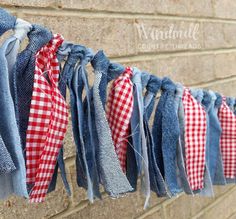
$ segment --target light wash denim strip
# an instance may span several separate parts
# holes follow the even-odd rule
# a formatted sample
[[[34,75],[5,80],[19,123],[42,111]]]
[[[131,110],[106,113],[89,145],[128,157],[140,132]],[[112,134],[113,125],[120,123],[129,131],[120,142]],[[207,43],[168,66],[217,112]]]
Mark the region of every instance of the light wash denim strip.
[[[176,112],[178,116],[179,127],[180,129],[180,134],[177,145],[177,180],[179,185],[184,191],[187,194],[193,195],[193,193],[189,183],[185,167],[185,138],[184,140],[185,132],[185,128],[184,111],[182,99],[183,93],[184,88],[183,87],[180,83],[176,83],[176,85],[175,102],[177,111]]]
[[[142,152],[142,145],[143,141],[142,139],[144,135],[143,122],[143,94],[142,94],[144,87],[146,87],[149,77],[148,79],[149,74],[142,73],[138,68],[134,67],[133,68],[133,74],[132,81],[134,85],[134,107],[131,119],[131,123],[132,137],[133,141],[132,141],[134,149],[135,149],[136,153],[135,153],[138,170],[138,172],[140,175],[143,169],[143,157],[141,156]],[[146,76],[148,77],[143,77]]]
[[[212,102],[211,97],[211,95],[207,92],[203,90],[203,95],[202,104],[204,107],[206,113],[207,125],[207,131],[206,150],[206,167],[205,182],[205,186],[200,193],[200,195],[205,196],[211,197],[214,196],[214,193],[212,179],[210,173],[210,159],[215,156],[213,155],[217,152],[215,150],[211,150],[212,145],[210,145],[210,137],[211,132],[210,131],[211,127],[209,111],[211,107]],[[210,149],[212,153],[211,155],[210,153]]]
[[[85,65],[92,60],[93,56],[93,54],[92,50],[88,49],[85,53],[83,58],[81,58],[81,69],[82,67],[81,77],[84,84],[84,88],[86,93],[86,97],[83,102],[84,116],[85,117],[84,122],[83,132],[85,147],[86,155],[86,159],[88,167],[89,174],[91,179],[92,187],[92,196],[101,199],[101,195],[99,185],[99,177],[97,161],[96,156],[96,145],[94,140],[93,129],[92,127],[93,125],[91,105],[91,90],[89,86],[88,77],[87,72],[85,68]]]
[[[210,126],[210,135],[209,140],[210,138],[209,145],[210,145],[209,152],[209,167],[211,178],[214,186],[216,184],[225,185],[226,183],[223,170],[223,163],[221,155],[220,146],[220,138],[222,130],[220,124],[218,117],[218,109],[220,106],[222,100],[221,96],[217,98],[216,94],[212,91],[210,89],[209,94],[211,95],[212,103],[208,113],[209,114]]]
[[[3,140],[11,156],[16,167],[15,171],[9,174],[4,174],[0,176],[0,199],[5,198],[13,193],[19,196],[29,197],[26,186],[26,171],[25,162],[22,149],[20,137],[16,120],[16,117],[12,93],[15,84],[11,81],[13,73],[17,55],[20,45],[20,43],[26,35],[26,33],[30,31],[31,25],[28,23],[21,20],[17,20],[15,30],[15,34],[9,38],[5,41],[0,49],[0,64],[1,62],[0,71],[0,94],[1,98],[0,105],[1,112],[0,117],[0,132]],[[19,26],[18,28],[17,23]]]
[[[15,170],[16,168],[14,163],[9,152],[6,147],[5,143],[4,143],[0,132],[0,174],[7,174]],[[16,20],[16,18],[15,17],[11,15],[3,9],[0,8],[0,36],[6,32],[7,31],[14,28]]]
[[[132,142],[136,153],[135,153],[138,170],[138,172],[141,178],[141,188],[146,198],[144,206],[145,210],[148,206],[150,197],[150,189],[149,166],[147,149],[146,138],[144,128],[144,124],[143,117],[144,113],[143,96],[142,92],[144,87],[146,87],[147,84],[149,79],[149,74],[143,72],[143,74],[138,68],[134,67],[131,69],[133,70],[133,74],[132,81],[134,85],[134,108],[133,113],[131,119],[131,124],[132,136],[133,140]]]
[[[0,175],[2,174],[6,174],[10,173],[15,170],[16,170],[16,167],[13,161],[9,152],[6,147],[6,145],[5,145],[1,136],[0,134]]]
[[[115,152],[114,145],[112,139],[111,133],[108,122],[106,118],[105,109],[106,94],[107,82],[107,74],[109,66],[109,61],[104,54],[103,51],[99,51],[94,57],[92,61],[92,65],[94,69],[95,76],[93,90],[93,97],[95,112],[95,123],[97,132],[98,142],[98,161],[100,176],[106,192],[113,197],[117,197],[133,190],[128,181],[120,166],[118,158]]]
[[[82,98],[82,91],[81,87],[83,87],[82,74],[83,70],[85,66],[84,66],[81,65],[82,61],[76,68],[73,75],[71,82],[71,87],[74,91],[75,96],[75,100],[77,109],[77,113],[76,118],[78,120],[79,130],[79,135],[81,146],[82,160],[83,158],[84,164],[87,180],[87,191],[88,199],[91,201],[89,202],[93,202],[94,194],[93,196],[92,184],[88,168],[88,166],[86,158],[86,154],[83,136],[83,126],[82,128],[84,117],[83,113]],[[87,63],[83,64],[85,65]]]
[[[72,87],[75,92],[76,96],[76,103],[78,115],[77,116],[78,120],[80,140],[81,146],[82,157],[84,161],[84,163],[87,179],[87,191],[89,200],[93,203],[94,196],[96,197],[100,196],[99,190],[98,179],[94,182],[94,178],[95,170],[97,169],[95,161],[95,148],[92,147],[96,146],[91,142],[85,146],[86,139],[84,139],[85,132],[83,125],[88,123],[88,131],[92,133],[91,120],[89,97],[90,95],[90,91],[87,77],[86,66],[93,58],[93,54],[92,50],[81,46],[80,61],[77,65],[72,80]],[[86,118],[83,110],[83,106],[82,95],[84,87],[86,92],[86,101],[83,103],[88,105],[87,109],[88,111]],[[95,189],[95,194],[93,193]]]

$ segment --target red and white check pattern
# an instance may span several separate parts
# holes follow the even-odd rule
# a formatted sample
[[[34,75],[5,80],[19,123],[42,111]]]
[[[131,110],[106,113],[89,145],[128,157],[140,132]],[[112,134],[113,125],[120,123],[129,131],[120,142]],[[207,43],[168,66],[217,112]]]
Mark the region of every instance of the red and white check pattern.
[[[220,109],[219,107],[218,116],[222,130],[222,132],[220,140],[220,146],[221,150],[224,169],[224,174],[226,178],[235,178],[236,176],[236,117],[232,111],[230,109],[226,102],[226,97],[223,97],[222,103]]]
[[[130,119],[132,114],[133,108],[133,84],[131,78],[133,74],[131,68],[127,67],[125,71],[114,81],[111,87],[111,90],[108,97],[106,113],[108,121],[110,127],[115,148],[121,166],[123,171],[126,172],[126,160],[127,146],[128,142],[127,140],[130,130]]]
[[[59,64],[56,55],[57,50],[64,40],[58,33],[49,43],[40,49],[36,55],[36,63],[34,75],[34,82],[27,133],[26,140],[26,156],[27,178],[27,183],[34,184],[30,194],[30,202],[40,202],[44,201],[54,170],[59,151],[60,149],[65,135],[68,122],[68,107],[63,97],[58,89],[59,72]]]
[[[189,89],[185,87],[184,92],[182,99],[183,103],[185,116],[185,147],[186,169],[189,183],[192,190],[196,190],[204,188],[204,173],[205,167],[206,133],[206,129],[207,125],[206,116],[204,109],[191,94]]]

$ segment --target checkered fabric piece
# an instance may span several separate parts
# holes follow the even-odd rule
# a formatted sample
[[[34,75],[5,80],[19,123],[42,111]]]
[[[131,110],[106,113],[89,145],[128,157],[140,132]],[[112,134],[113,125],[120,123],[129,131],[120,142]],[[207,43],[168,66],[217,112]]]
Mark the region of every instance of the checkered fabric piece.
[[[131,80],[132,74],[133,74],[131,68],[127,67],[125,71],[114,81],[111,87],[111,90],[108,97],[106,112],[107,117],[108,121],[111,131],[116,153],[120,162],[123,172],[126,172],[126,160],[127,146],[128,142],[127,140],[130,130],[130,121],[133,109],[133,84]]]
[[[34,184],[30,194],[30,202],[40,202],[44,201],[48,188],[50,182],[55,168],[57,157],[65,135],[68,122],[68,108],[66,103],[58,88],[59,72],[59,64],[56,56],[56,52],[59,46],[63,43],[63,37],[57,34],[49,43],[40,49],[36,55],[36,63],[34,75],[34,83],[31,103],[29,119],[26,138],[26,156],[27,178],[27,183]]]
[[[182,99],[184,108],[185,118],[185,146],[186,170],[190,186],[193,191],[196,190],[204,188],[204,172],[205,168],[206,134],[206,126],[207,128],[206,113],[203,107],[191,94],[189,89],[185,87],[184,92]]]
[[[224,174],[226,178],[235,178],[236,176],[236,118],[235,114],[231,111],[230,107],[227,105],[226,101],[226,97],[223,97],[221,107],[219,108],[218,115],[222,130],[221,138],[220,139],[220,145],[222,156],[224,170]]]

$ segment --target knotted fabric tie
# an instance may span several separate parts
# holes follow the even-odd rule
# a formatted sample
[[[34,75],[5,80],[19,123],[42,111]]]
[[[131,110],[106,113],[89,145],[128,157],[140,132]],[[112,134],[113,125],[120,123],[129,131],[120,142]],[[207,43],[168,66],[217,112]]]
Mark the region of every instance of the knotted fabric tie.
[[[222,103],[220,107],[218,113],[218,117],[221,125],[222,131],[222,132],[220,140],[220,145],[222,156],[224,170],[224,174],[226,178],[231,178],[231,179],[236,177],[236,117],[233,112],[227,104],[226,100],[226,96],[222,98]]]
[[[188,178],[189,183],[192,190],[196,190],[204,188],[204,172],[205,168],[206,138],[206,129],[207,125],[206,118],[206,114],[203,107],[191,94],[189,89],[185,87],[182,99],[184,108],[185,118],[185,146],[186,166],[186,170]]]
[[[36,63],[34,75],[34,82],[27,133],[26,142],[26,154],[27,176],[27,183],[31,183],[34,184],[30,194],[30,202],[40,202],[44,201],[55,167],[58,154],[60,149],[65,135],[68,122],[68,108],[66,103],[58,88],[59,70],[59,64],[56,56],[56,52],[63,41],[62,35],[61,37],[58,33],[50,42],[40,49],[36,55]]]
[[[125,71],[112,83],[111,90],[108,97],[107,108],[106,114],[111,131],[116,153],[120,162],[123,172],[126,172],[126,163],[127,143],[128,145],[127,139],[129,134],[130,128],[130,121],[133,109],[133,84],[131,78],[133,73],[130,67],[127,67]]]

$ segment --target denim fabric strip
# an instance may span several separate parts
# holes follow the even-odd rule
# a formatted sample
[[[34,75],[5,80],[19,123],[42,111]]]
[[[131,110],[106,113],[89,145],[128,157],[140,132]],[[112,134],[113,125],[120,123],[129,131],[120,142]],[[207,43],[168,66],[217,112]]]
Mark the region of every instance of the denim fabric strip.
[[[8,69],[9,85],[12,99],[15,100],[16,96],[16,67],[15,65],[16,61],[17,54],[20,47],[20,44],[26,36],[28,32],[29,32],[31,28],[31,24],[27,22],[20,19],[16,19],[14,30],[15,32],[13,36],[16,39],[10,43],[6,52],[6,56],[8,64]],[[9,153],[6,148],[4,142],[2,141],[3,144],[0,144],[2,146],[1,150],[4,154],[4,159],[1,159],[1,165],[4,169],[4,173],[11,172],[16,169],[16,168],[11,158]],[[15,111],[15,115],[16,119],[18,118],[17,111]],[[3,163],[7,162],[6,163],[6,164]]]
[[[6,174],[11,172],[15,170],[16,169],[15,165],[7,148],[4,142],[3,141],[1,134],[1,131],[0,133],[0,174]],[[14,28],[16,20],[16,18],[3,9],[0,8],[0,36],[6,32],[7,31]]]
[[[83,104],[84,114],[83,131],[84,141],[86,153],[86,160],[88,165],[88,169],[92,184],[92,188],[93,196],[101,199],[101,196],[99,188],[99,176],[97,163],[96,154],[96,145],[94,139],[94,134],[92,126],[93,127],[94,126],[92,118],[91,101],[91,90],[89,86],[88,78],[86,68],[85,70],[85,65],[89,62],[90,62],[93,57],[93,54],[91,50],[87,50],[87,51],[84,56],[81,60],[81,66],[82,70],[81,75],[84,86],[86,97],[84,100]]]
[[[235,116],[236,114],[236,97],[234,100],[234,111],[233,109]]]
[[[177,145],[180,133],[178,119],[176,110],[175,106],[175,97],[176,85],[168,78],[163,78],[162,83],[162,94],[160,100],[164,102],[162,110],[162,144],[161,144],[163,156],[165,176],[166,183],[172,195],[176,195],[182,191],[177,182],[176,167],[177,169],[176,161],[176,157]]]
[[[216,156],[216,152],[215,150],[211,150],[212,145],[210,145],[210,128],[211,130],[210,123],[209,110],[210,110],[212,102],[211,96],[208,92],[204,91],[203,90],[203,94],[202,105],[203,105],[206,112],[207,126],[207,130],[206,149],[206,167],[204,179],[205,183],[205,186],[200,193],[200,195],[207,196],[214,196],[213,186],[212,179],[210,173],[210,159]],[[210,155],[210,149],[212,153]]]
[[[153,75],[151,75],[149,79],[148,83],[146,87],[146,91],[144,99],[144,121],[145,133],[147,140],[148,151],[149,161],[149,168],[150,182],[151,190],[155,192],[158,196],[162,197],[166,196],[170,196],[167,186],[164,180],[158,167],[154,150],[154,145],[149,124],[149,120],[153,111],[157,92],[158,92],[161,86],[161,79]]]
[[[143,116],[144,115],[143,96],[142,92],[144,87],[146,87],[147,84],[149,79],[149,74],[140,71],[138,68],[134,67],[133,70],[133,74],[132,81],[134,85],[134,107],[131,119],[131,127],[132,141],[135,154],[138,173],[139,176],[141,176],[141,187],[146,199],[144,207],[145,209],[148,205],[148,203],[150,196],[150,188],[149,169],[148,165],[149,167],[147,148],[147,144],[145,134]]]
[[[156,159],[157,165],[160,171],[163,178],[165,178],[164,167],[163,155],[161,146],[162,144],[162,110],[164,106],[164,99],[162,98],[160,98],[158,102],[158,104],[155,111],[153,125],[152,129],[153,143],[153,148],[154,154],[156,155]]]
[[[88,197],[91,202],[93,201],[94,197],[101,197],[99,190],[99,182],[96,163],[95,152],[95,146],[93,141],[92,130],[92,125],[90,105],[90,92],[87,75],[86,68],[87,63],[91,61],[93,57],[93,52],[89,49],[84,48],[86,47],[81,47],[80,57],[80,61],[79,65],[77,65],[74,76],[72,79],[72,83],[76,92],[76,99],[78,115],[77,114],[78,119],[79,129],[80,140],[81,144],[82,158],[84,161],[85,169],[87,177],[87,187]],[[87,111],[86,116],[84,112],[85,107],[83,107],[82,96],[83,91],[84,87],[86,92],[86,101],[84,101],[84,104],[87,104]],[[86,130],[91,136],[87,136],[84,138]]]
[[[132,141],[135,152],[136,161],[138,169],[138,173],[141,174],[143,167],[143,161],[142,152],[143,154],[142,147],[142,136],[143,138],[142,131],[144,134],[143,123],[143,97],[142,92],[147,83],[149,78],[144,76],[148,76],[148,74],[144,73],[141,72],[138,68],[134,67],[133,70],[133,74],[132,81],[134,85],[134,106],[132,115],[131,120],[131,125]],[[144,80],[141,79],[145,78],[144,79]]]
[[[14,28],[15,27],[16,17],[11,15],[12,14],[10,14],[5,10],[1,8],[0,9],[0,36],[5,33],[5,32]]]
[[[80,142],[79,149],[81,152],[82,159],[83,161],[85,174],[87,182],[87,192],[89,200],[92,202],[93,200],[92,185],[91,180],[88,169],[88,164],[87,164],[85,148],[83,136],[83,124],[84,118],[82,102],[82,93],[84,85],[83,82],[82,77],[82,73],[84,70],[84,66],[81,65],[81,60],[80,60],[80,64],[76,66],[76,68],[72,77],[71,84],[71,88],[72,88],[74,92],[75,97],[74,95],[76,105],[71,106],[74,108],[75,106],[77,114],[73,117],[77,120],[78,124],[78,131]],[[78,134],[74,132],[74,136]],[[86,50],[83,48],[81,48],[81,50]],[[80,58],[82,54],[80,52]]]
[[[235,99],[232,97],[227,97],[226,100],[227,105],[229,106],[232,111],[234,111],[234,107]]]
[[[236,98],[234,98],[234,104],[233,109],[235,116],[236,114]]]
[[[182,100],[183,92],[184,88],[183,87],[180,83],[177,83],[176,85],[175,102],[177,111],[176,112],[178,116],[179,127],[180,129],[180,134],[177,145],[177,180],[180,187],[183,188],[183,189],[186,194],[190,194],[192,195],[193,193],[189,184],[187,175],[185,167],[185,141],[184,137],[185,133],[185,129],[184,110]]]
[[[108,123],[106,118],[105,109],[106,94],[107,84],[107,76],[110,62],[109,61],[104,54],[103,51],[99,51],[94,57],[91,63],[94,69],[95,77],[93,89],[93,98],[95,113],[95,124],[97,133],[98,143],[99,141],[97,152],[98,163],[101,180],[107,193],[113,197],[117,197],[125,193],[133,190],[128,181],[122,170],[117,157],[114,147]]]
[[[126,171],[126,175],[129,182],[133,189],[132,193],[133,191],[134,193],[137,189],[138,174],[138,170],[136,160],[135,152],[133,144],[133,139],[131,134],[128,138],[129,146],[128,144],[127,151],[127,156],[126,167],[127,165]]]
[[[131,128],[130,132],[131,134],[128,139],[129,140],[129,144],[127,148],[127,169],[126,174],[129,181],[131,185],[134,189],[135,192],[137,188],[137,181],[142,169],[141,164],[142,166],[142,161],[141,136],[140,129],[141,129],[140,125],[139,110],[140,101],[138,98],[139,96],[138,91],[139,93],[138,89],[140,86],[142,91],[141,80],[141,72],[136,70],[135,72],[133,69],[133,75],[132,79],[133,85],[133,97],[134,101],[132,114],[130,122],[131,124]],[[139,79],[139,83],[137,86],[137,79]]]
[[[4,143],[2,138],[0,134],[0,175],[3,174],[7,174],[17,169],[16,168],[16,167],[9,152],[6,147],[5,143]]]
[[[70,94],[70,105],[71,115],[72,129],[74,140],[76,147],[76,162],[77,182],[78,186],[87,189],[87,177],[85,168],[85,164],[82,155],[81,144],[81,140],[79,134],[78,113],[76,98],[77,98],[76,93],[77,95],[77,86],[79,86],[79,84],[76,85],[76,82],[78,83],[78,78],[75,78],[77,81],[73,82],[74,78],[74,77],[78,77],[78,73],[76,72],[75,71],[75,66],[78,61],[80,57],[81,47],[73,46],[73,44],[71,47],[71,51],[69,51],[69,54],[63,68],[62,75],[68,86]]]
[[[15,84],[10,82],[10,76],[13,74],[14,66],[16,60],[17,54],[20,44],[19,38],[22,39],[25,33],[30,30],[26,28],[23,32],[21,28],[18,36],[17,28],[14,37],[14,35],[6,40],[3,45],[0,49],[0,64],[1,62],[0,71],[0,94],[1,98],[0,105],[1,112],[0,117],[0,130],[1,136],[6,147],[9,152],[16,167],[16,170],[9,174],[4,174],[0,176],[0,198],[5,198],[11,194],[14,193],[19,196],[29,197],[26,186],[26,174],[25,163],[21,143],[20,137],[16,120],[16,116],[15,112],[14,103],[11,93],[12,86]]]
[[[210,174],[213,184],[225,184],[226,182],[224,177],[223,168],[223,164],[221,156],[220,147],[220,138],[222,130],[220,124],[217,114],[218,113],[218,109],[221,103],[217,103],[217,101],[219,102],[221,98],[219,95],[218,99],[216,95],[213,91],[209,91],[210,96],[211,94],[212,103],[208,112],[209,118],[210,131],[209,132],[209,146],[210,144],[209,151],[209,166]]]
[[[45,28],[38,25],[33,25],[32,30],[28,34],[29,43],[23,51],[18,54],[17,58],[16,67],[17,93],[15,101],[15,105],[16,111],[19,116],[18,122],[21,139],[23,150],[25,149],[26,137],[26,132],[28,124],[29,113],[32,94],[34,77],[35,63],[35,56],[38,50],[52,39],[52,34]]]
[[[217,141],[216,144],[217,144],[218,152],[216,166],[215,177],[214,175],[213,184],[216,185],[224,185],[226,184],[226,180],[224,176],[223,162],[220,147],[220,141]],[[214,114],[216,115],[218,123],[219,123],[220,129],[220,134],[222,131],[219,121],[218,116],[218,111],[222,103],[222,98],[220,94],[216,93],[212,94],[216,96],[216,98],[214,108]],[[218,138],[220,139],[220,135]]]

